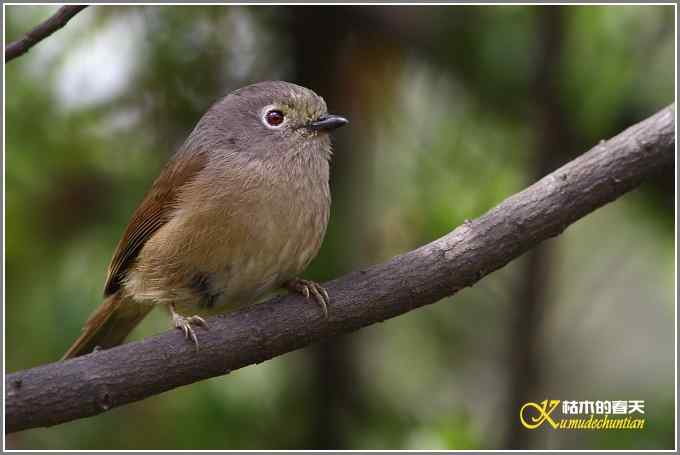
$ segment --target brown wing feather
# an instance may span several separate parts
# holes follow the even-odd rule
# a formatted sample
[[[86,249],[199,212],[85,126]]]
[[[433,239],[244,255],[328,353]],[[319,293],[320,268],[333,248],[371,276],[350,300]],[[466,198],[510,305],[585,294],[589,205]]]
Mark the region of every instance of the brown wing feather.
[[[181,187],[190,181],[199,172],[203,169],[207,161],[206,155],[202,153],[194,153],[189,160],[185,154],[184,159],[173,158],[165,167],[134,213],[117,247],[109,267],[105,288],[105,297],[117,292],[130,265],[148,239],[167,222]]]

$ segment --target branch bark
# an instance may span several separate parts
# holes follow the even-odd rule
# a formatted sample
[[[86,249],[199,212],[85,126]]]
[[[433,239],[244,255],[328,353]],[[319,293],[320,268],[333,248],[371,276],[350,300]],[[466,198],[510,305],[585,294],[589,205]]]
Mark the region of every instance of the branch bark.
[[[22,55],[27,52],[38,43],[66,25],[71,18],[88,6],[86,5],[68,5],[58,9],[56,13],[29,32],[22,38],[9,44],[5,48],[5,63],[6,63]]]
[[[280,297],[209,320],[210,330],[200,332],[201,349],[199,353],[176,330],[104,351],[7,375],[5,384],[6,432],[53,425],[101,413],[110,409],[201,380],[219,375],[284,354],[319,340],[388,319],[439,300],[475,283],[546,239],[557,235],[575,221],[636,187],[646,178],[674,164],[675,126],[675,105],[671,105],[609,140],[603,142],[521,192],[512,196],[479,218],[468,221],[440,239],[379,265],[354,272],[325,284],[331,298],[330,319],[326,322],[316,306],[307,303],[299,296]]]

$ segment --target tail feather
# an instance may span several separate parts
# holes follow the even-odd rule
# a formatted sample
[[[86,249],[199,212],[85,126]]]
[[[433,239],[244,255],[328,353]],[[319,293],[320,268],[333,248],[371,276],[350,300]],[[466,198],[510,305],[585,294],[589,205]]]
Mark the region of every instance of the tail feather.
[[[87,354],[93,351],[96,347],[109,348],[120,344],[148,313],[154,307],[120,297],[117,293],[106,298],[90,317],[83,328],[83,332],[63,356],[63,360]]]

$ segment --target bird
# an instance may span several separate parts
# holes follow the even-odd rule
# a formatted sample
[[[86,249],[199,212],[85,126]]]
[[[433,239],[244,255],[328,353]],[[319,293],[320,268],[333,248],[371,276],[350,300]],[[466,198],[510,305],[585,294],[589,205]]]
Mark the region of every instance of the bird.
[[[332,155],[330,132],[349,123],[345,117],[329,114],[325,100],[310,89],[286,81],[263,81],[237,89],[214,103],[200,119],[186,140],[169,160],[133,214],[113,254],[106,277],[103,301],[86,322],[80,335],[62,357],[67,359],[119,345],[154,307],[167,307],[173,325],[199,348],[195,326],[208,328],[204,317],[225,312],[252,303],[279,289],[301,294],[309,301],[317,301],[327,320],[329,295],[319,283],[299,278],[320,249],[328,225],[330,210],[329,165]]]

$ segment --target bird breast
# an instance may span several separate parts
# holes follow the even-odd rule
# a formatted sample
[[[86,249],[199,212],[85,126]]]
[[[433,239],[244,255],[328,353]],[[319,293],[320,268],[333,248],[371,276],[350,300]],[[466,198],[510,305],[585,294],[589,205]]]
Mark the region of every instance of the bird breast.
[[[330,199],[328,184],[328,162],[320,160],[312,165],[286,166],[286,173],[273,167],[257,167],[255,163],[239,167],[240,173],[226,172],[200,175],[192,184],[193,188],[185,192],[170,220],[143,247],[127,281],[127,289],[136,299],[153,301],[157,303],[175,303],[178,311],[189,314],[218,312],[252,302],[302,272],[317,254],[325,233],[329,215]]]

